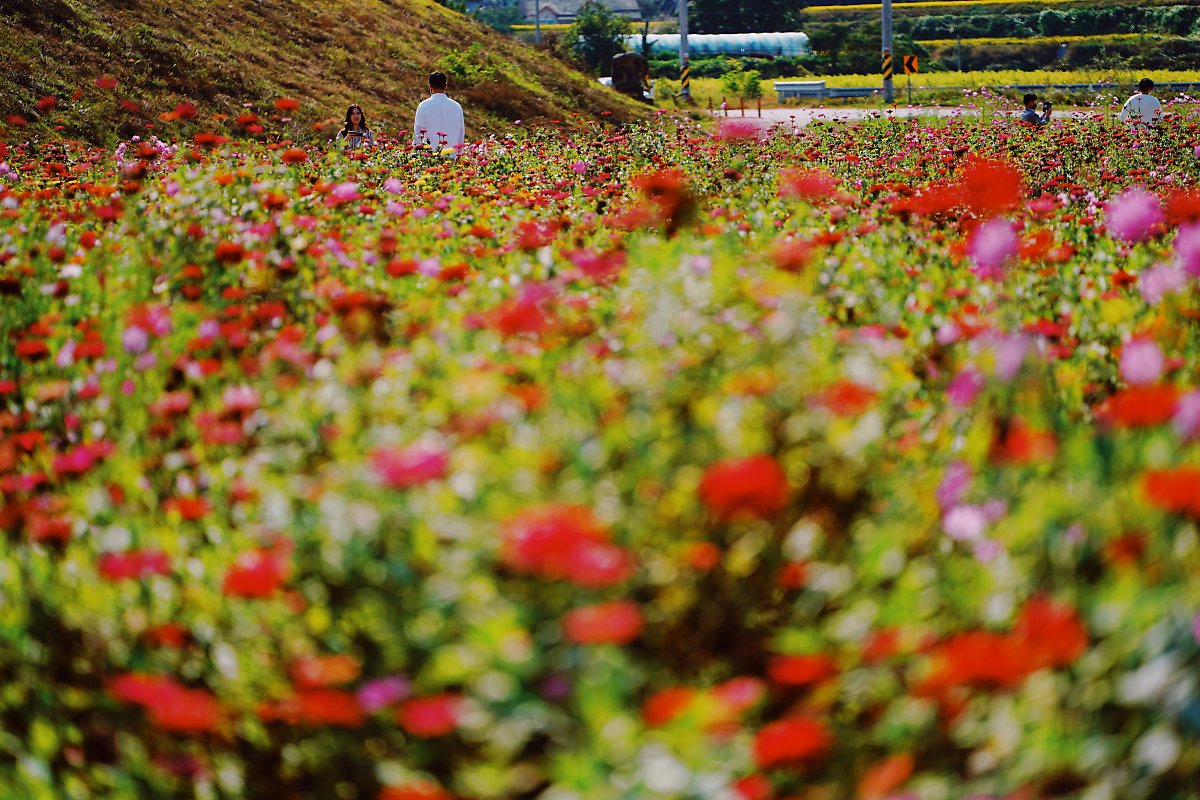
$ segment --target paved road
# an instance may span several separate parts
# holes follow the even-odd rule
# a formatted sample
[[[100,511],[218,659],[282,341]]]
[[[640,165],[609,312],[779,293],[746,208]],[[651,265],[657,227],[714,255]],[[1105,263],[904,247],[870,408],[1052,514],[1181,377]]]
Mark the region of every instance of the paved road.
[[[731,110],[726,117],[716,110],[712,114],[722,122],[739,123],[746,122],[758,127],[767,128],[778,123],[804,126],[816,120],[832,121],[837,120],[853,121],[874,118],[909,118],[921,116],[952,117],[978,117],[980,109],[965,107],[920,107],[900,106],[885,109],[877,108],[844,106],[830,106],[821,108],[803,107],[763,108],[761,120],[755,110],[747,109],[744,119],[738,110]],[[1085,119],[1093,116],[1094,112],[1072,110],[1055,112],[1052,118],[1064,118]],[[995,111],[987,111],[988,119],[995,117]],[[1015,118],[1015,114],[1002,114],[1003,118]]]

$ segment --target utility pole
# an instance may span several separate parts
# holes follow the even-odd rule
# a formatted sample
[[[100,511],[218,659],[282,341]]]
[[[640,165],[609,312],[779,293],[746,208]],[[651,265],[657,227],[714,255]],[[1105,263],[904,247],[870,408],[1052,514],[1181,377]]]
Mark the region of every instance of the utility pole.
[[[540,45],[542,40],[540,26],[540,0],[534,0],[535,18],[535,43]]]
[[[678,0],[678,6],[680,37],[681,91],[681,95],[686,102],[690,103],[691,99],[690,84],[690,74],[688,46],[687,38],[688,34],[688,0]]]
[[[883,85],[885,102],[890,104],[894,102],[894,89],[890,65],[893,52],[892,5],[891,0],[882,0],[882,49],[883,59],[886,65],[884,72]]]

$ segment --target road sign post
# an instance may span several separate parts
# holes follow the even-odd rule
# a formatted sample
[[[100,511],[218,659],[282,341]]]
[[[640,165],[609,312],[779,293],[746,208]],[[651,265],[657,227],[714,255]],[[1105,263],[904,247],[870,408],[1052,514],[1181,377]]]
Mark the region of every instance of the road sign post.
[[[913,55],[907,55],[903,57],[903,68],[907,78],[908,100],[910,107],[912,103],[912,90],[911,75],[918,72],[919,61],[917,56]]]
[[[690,76],[688,38],[688,0],[680,0],[678,6],[680,41],[681,93],[684,100],[689,104],[691,103]]]
[[[890,104],[894,103],[894,94],[891,64],[891,55],[893,48],[892,0],[882,0],[882,25],[882,49],[884,65],[883,85],[884,97],[885,102]]]
[[[889,50],[884,50],[882,58],[881,70],[883,81],[885,103],[894,103],[893,84],[893,73],[894,73],[892,56]]]

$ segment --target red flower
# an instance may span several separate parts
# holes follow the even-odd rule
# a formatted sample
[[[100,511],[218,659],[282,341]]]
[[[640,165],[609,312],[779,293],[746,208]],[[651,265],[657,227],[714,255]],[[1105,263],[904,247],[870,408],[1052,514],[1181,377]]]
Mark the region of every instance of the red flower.
[[[994,463],[1005,463],[1024,464],[1053,458],[1057,450],[1057,442],[1052,432],[1036,430],[1030,427],[1021,418],[1014,418],[1002,431],[998,431],[992,444],[989,456]]]
[[[613,601],[605,603],[576,609],[568,613],[563,624],[565,635],[568,640],[581,644],[627,644],[639,635],[643,627],[643,617],[636,604],[629,601]]]
[[[1152,470],[1145,473],[1142,482],[1143,491],[1150,504],[1165,511],[1186,514],[1200,519],[1200,467],[1186,466],[1172,469]]]
[[[357,727],[363,724],[365,716],[354,693],[334,689],[301,690],[295,695],[298,721],[304,724],[316,726],[328,726]]]
[[[152,724],[166,731],[186,733],[201,733],[213,731],[219,724],[223,716],[216,698],[209,692],[202,690],[188,690],[180,687],[160,702],[147,707]]]
[[[769,779],[761,774],[755,774],[738,779],[733,785],[733,789],[742,800],[770,800],[773,796],[772,788]]]
[[[553,291],[546,285],[533,284],[524,286],[520,296],[505,301],[491,311],[489,315],[491,326],[503,336],[512,336],[522,334],[540,335],[552,329],[554,322],[554,314],[550,306]]]
[[[299,108],[299,103],[297,100],[290,98],[280,98],[274,102],[275,108],[282,113],[288,113],[294,111]]]
[[[686,712],[697,697],[697,691],[689,687],[676,687],[660,691],[649,697],[643,705],[642,714],[644,720],[648,726],[655,727],[666,725]]]
[[[360,666],[356,660],[347,655],[330,655],[303,658],[293,663],[290,671],[295,684],[302,689],[312,689],[345,684],[354,680],[360,675]]]
[[[812,244],[805,240],[788,237],[777,240],[770,250],[770,255],[777,268],[787,272],[800,273],[807,265],[812,253]]]
[[[37,101],[35,105],[38,111],[43,113],[52,109],[57,105],[57,98],[53,96],[44,96]]]
[[[801,764],[821,757],[828,751],[833,741],[832,736],[820,721],[807,717],[793,717],[771,723],[758,732],[754,741],[754,753],[757,766],[762,769],[780,766]]]
[[[378,800],[454,800],[453,796],[437,785],[431,782],[418,780],[409,782],[402,785],[385,787],[379,795]]]
[[[1044,597],[1034,597],[1027,602],[1020,612],[1013,632],[1024,645],[1031,661],[1039,667],[1057,667],[1066,666],[1077,660],[1087,650],[1088,634],[1073,608],[1068,604],[1058,603]]]
[[[838,179],[824,170],[814,169],[802,170],[787,169],[780,171],[778,196],[785,199],[812,201],[828,200],[836,190],[838,185]]]
[[[109,74],[105,74],[96,79],[96,86],[102,89],[109,90],[115,89],[118,82],[116,78]]]
[[[821,395],[821,403],[831,410],[835,415],[842,417],[856,416],[862,414],[874,403],[876,396],[875,391],[865,386],[850,381],[842,380],[826,388]]]
[[[449,461],[449,453],[439,445],[424,443],[418,443],[404,448],[387,448],[374,451],[371,455],[372,468],[378,478],[389,488],[404,489],[445,478],[448,473]]]
[[[992,216],[1019,207],[1026,196],[1026,190],[1020,170],[1014,165],[1005,161],[970,156],[962,169],[959,178],[964,203],[968,209],[980,216]]]
[[[106,553],[100,556],[98,564],[99,574],[107,580],[113,581],[146,577],[151,575],[168,574],[170,570],[169,556],[159,550],[133,550],[121,553]]]
[[[713,464],[706,470],[699,487],[700,500],[718,520],[727,521],[743,515],[764,518],[772,517],[787,505],[789,492],[786,476],[777,461],[769,456],[762,455],[739,459],[726,459]]]
[[[178,497],[166,499],[163,504],[163,509],[167,514],[176,513],[182,519],[188,521],[195,521],[203,518],[210,510],[210,506],[206,499],[197,497]]]
[[[505,540],[502,552],[505,563],[514,570],[553,580],[567,580],[583,586],[597,588],[621,582],[629,576],[633,569],[631,557],[622,549],[608,542],[608,533],[595,519],[585,506],[546,506],[528,510],[508,522],[505,527]]]
[[[46,343],[40,339],[26,339],[17,343],[14,349],[16,355],[22,359],[31,362],[35,362],[43,360],[49,357],[50,351]]]
[[[223,586],[223,593],[228,596],[250,598],[262,598],[269,597],[279,589],[290,574],[291,568],[286,556],[278,550],[258,549],[241,553],[226,574]]]
[[[428,697],[409,700],[396,710],[396,720],[406,731],[415,736],[426,738],[439,737],[453,732],[457,728],[458,713],[462,698],[449,692]]]
[[[1019,683],[1033,671],[1032,662],[1021,641],[1011,636],[982,631],[972,631],[954,637],[940,646],[938,653],[942,660],[942,667],[932,682],[938,686],[973,685],[988,688],[1004,688],[1014,686]]]
[[[783,655],[772,658],[768,666],[768,675],[773,682],[784,685],[800,686],[818,683],[837,674],[837,665],[831,657],[823,654],[812,654],[810,655]]]
[[[291,165],[303,163],[308,160],[307,152],[303,148],[295,147],[284,150],[280,157],[283,163]]]
[[[215,257],[218,262],[224,264],[235,264],[241,261],[245,254],[245,249],[239,244],[226,240],[217,243],[215,250]]]
[[[658,216],[668,233],[672,233],[690,219],[695,209],[695,202],[687,187],[683,171],[678,168],[671,168],[634,176],[632,182],[657,208]]]
[[[742,676],[730,679],[713,687],[711,691],[711,696],[720,703],[727,714],[739,715],[758,704],[766,692],[766,687],[763,681],[756,678]]]
[[[189,103],[179,103],[174,110],[174,115],[178,118],[188,120],[194,119],[197,116],[198,110],[195,106]]]
[[[170,676],[156,676],[137,673],[125,673],[111,680],[108,685],[108,693],[117,701],[142,705],[149,711],[151,722],[163,730],[177,732],[209,732],[216,728],[223,716],[216,698],[209,691],[187,688]]]
[[[1179,393],[1177,388],[1169,384],[1161,384],[1146,386],[1131,386],[1113,395],[1103,407],[1097,409],[1097,414],[1119,427],[1145,427],[1163,424],[1171,420],[1176,411]]]

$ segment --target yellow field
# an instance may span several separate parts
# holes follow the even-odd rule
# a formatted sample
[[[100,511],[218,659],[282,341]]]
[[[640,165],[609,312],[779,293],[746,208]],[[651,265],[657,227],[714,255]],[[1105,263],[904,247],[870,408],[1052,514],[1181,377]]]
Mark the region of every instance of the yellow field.
[[[1118,84],[1109,93],[1124,97],[1142,77],[1149,77],[1157,82],[1200,82],[1200,70],[1154,70],[1146,72],[1092,70],[1065,71],[994,71],[920,73],[912,76],[913,89],[932,89],[945,91],[986,88],[1012,96],[1011,86],[1033,84]],[[706,108],[710,102],[715,108],[724,100],[732,110],[738,108],[739,100],[736,96],[724,96],[720,80],[713,78],[692,79],[691,87],[694,104]],[[815,76],[781,80],[824,80],[828,88],[882,86],[879,74],[861,75]],[[680,88],[677,81],[657,79],[656,90],[659,105],[670,104]],[[764,79],[761,83],[763,107],[778,105],[773,85],[775,79]],[[894,79],[897,101],[905,96],[909,77],[898,73]],[[843,100],[825,100],[828,105],[840,105]],[[747,99],[746,108],[754,108],[755,102]],[[878,104],[879,99],[870,99],[867,104]],[[914,94],[914,101],[921,99]]]
[[[923,0],[919,2],[895,3],[893,9],[948,7],[964,7],[998,5],[1013,5],[1015,0],[957,0],[953,2],[947,2],[943,0]],[[835,5],[825,6],[810,6],[805,9],[805,13],[815,13],[841,11],[868,11],[881,9],[881,3],[872,4]],[[1016,0],[1022,5],[1055,5],[1076,3],[1080,0]]]
[[[1028,37],[987,37],[955,39],[922,39],[917,42],[927,47],[939,47],[952,46],[958,43],[965,45],[1019,45],[1039,43],[1052,44],[1086,42],[1098,44],[1134,40],[1158,40],[1184,38],[1160,34],[1134,34],[1111,34],[1084,36]]]

